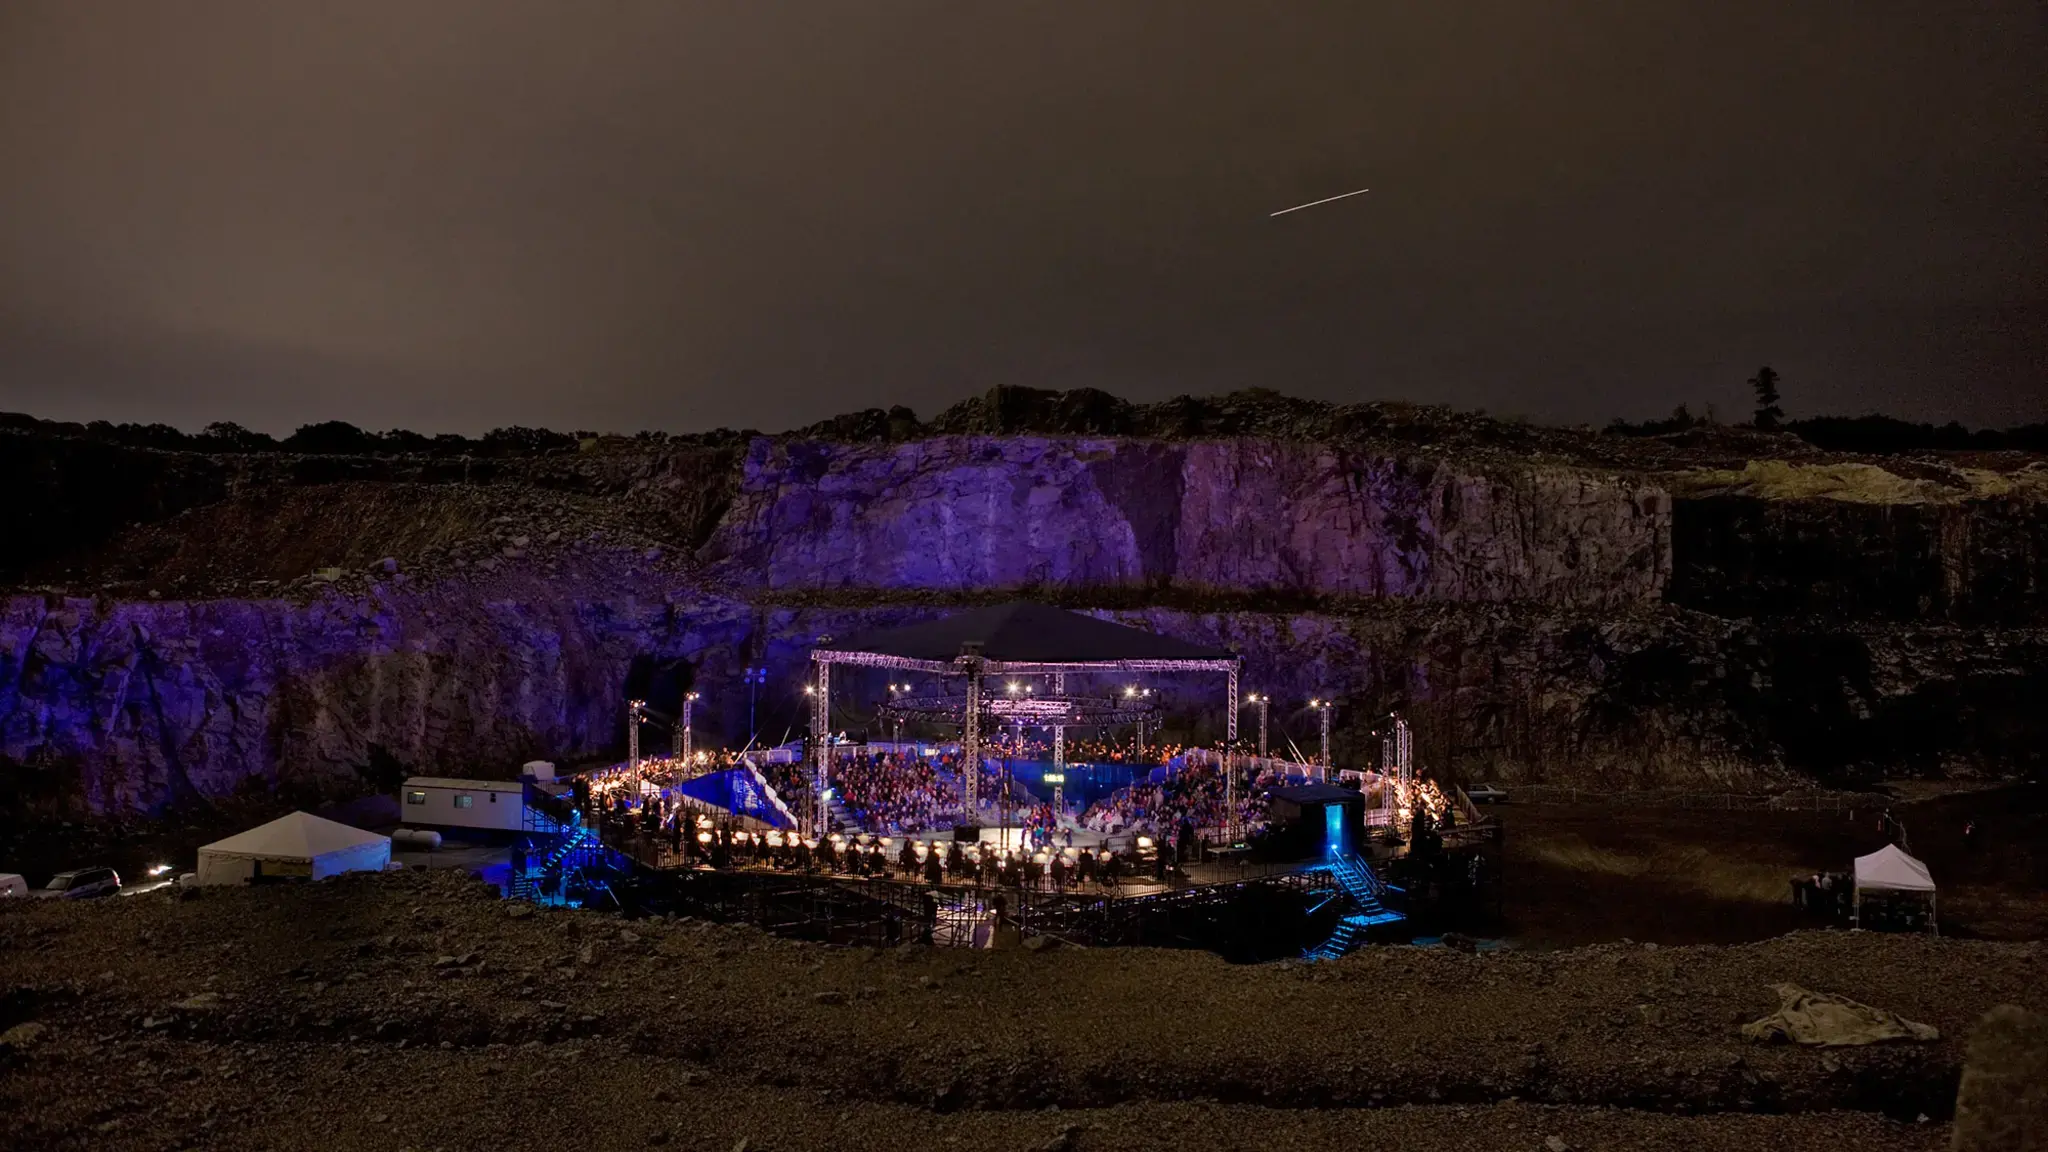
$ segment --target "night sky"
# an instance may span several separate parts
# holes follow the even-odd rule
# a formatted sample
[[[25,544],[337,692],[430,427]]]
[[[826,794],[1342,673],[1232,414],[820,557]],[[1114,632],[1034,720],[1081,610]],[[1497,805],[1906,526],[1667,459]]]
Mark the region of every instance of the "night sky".
[[[1866,412],[1997,425],[2044,418],[2048,394],[2048,12],[2037,0],[1786,4],[1783,0],[1444,3],[1058,0],[1054,2],[398,0],[386,3],[7,0],[0,16],[0,408],[65,419],[242,423],[279,433],[316,419],[472,433],[507,424],[610,430],[791,427],[856,407],[908,404],[924,416],[994,384],[1103,388],[1138,401],[1259,386],[1335,401],[1407,399],[1569,422],[1661,415],[1681,401],[1747,414],[1746,378],[1765,361],[1781,371],[1790,415]],[[1370,194],[1273,220],[1280,208],[1369,185]]]

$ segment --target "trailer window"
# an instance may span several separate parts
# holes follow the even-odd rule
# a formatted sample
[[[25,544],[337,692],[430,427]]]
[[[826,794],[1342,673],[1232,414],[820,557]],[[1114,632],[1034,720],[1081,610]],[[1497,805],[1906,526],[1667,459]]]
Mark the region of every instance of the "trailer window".
[[[468,809],[473,807],[473,797],[468,794],[457,794],[454,799],[454,806],[459,809]]]

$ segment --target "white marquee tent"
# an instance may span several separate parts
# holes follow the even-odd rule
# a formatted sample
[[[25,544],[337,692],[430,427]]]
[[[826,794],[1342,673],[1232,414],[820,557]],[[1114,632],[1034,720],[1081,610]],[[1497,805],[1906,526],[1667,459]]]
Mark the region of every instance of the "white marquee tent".
[[[390,862],[390,839],[386,836],[367,832],[303,812],[295,813],[201,848],[198,853],[197,882],[203,885],[245,883],[257,878],[290,877],[322,878],[349,871],[383,871]]]
[[[1876,852],[1855,859],[1853,876],[1857,920],[1861,920],[1861,906],[1866,892],[1879,892],[1887,895],[1904,894],[1924,896],[1928,903],[1930,924],[1934,921],[1936,887],[1927,866],[1895,845],[1888,845]]]

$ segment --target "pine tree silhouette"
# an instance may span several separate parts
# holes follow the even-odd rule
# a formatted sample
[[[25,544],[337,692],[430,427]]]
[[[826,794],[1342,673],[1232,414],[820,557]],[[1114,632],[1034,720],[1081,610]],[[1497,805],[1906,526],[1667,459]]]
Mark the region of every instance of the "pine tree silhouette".
[[[1756,406],[1753,423],[1759,429],[1777,428],[1785,414],[1779,405],[1778,374],[1768,366],[1764,366],[1748,381],[1756,397]]]

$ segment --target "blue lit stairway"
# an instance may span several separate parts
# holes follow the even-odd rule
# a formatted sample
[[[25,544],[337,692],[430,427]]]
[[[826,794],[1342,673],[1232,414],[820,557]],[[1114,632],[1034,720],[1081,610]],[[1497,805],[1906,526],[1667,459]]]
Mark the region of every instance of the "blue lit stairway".
[[[1330,875],[1353,909],[1342,917],[1329,937],[1321,944],[1305,953],[1305,958],[1313,960],[1333,959],[1351,951],[1371,938],[1405,923],[1405,915],[1386,906],[1389,895],[1398,892],[1380,880],[1366,861],[1352,854],[1334,854],[1319,870]]]
[[[571,866],[587,863],[587,859],[602,856],[603,847],[595,828],[587,824],[563,830],[559,840],[544,858],[529,861],[525,870],[512,876],[509,896],[514,899],[538,899],[541,893],[548,891],[552,882]]]

